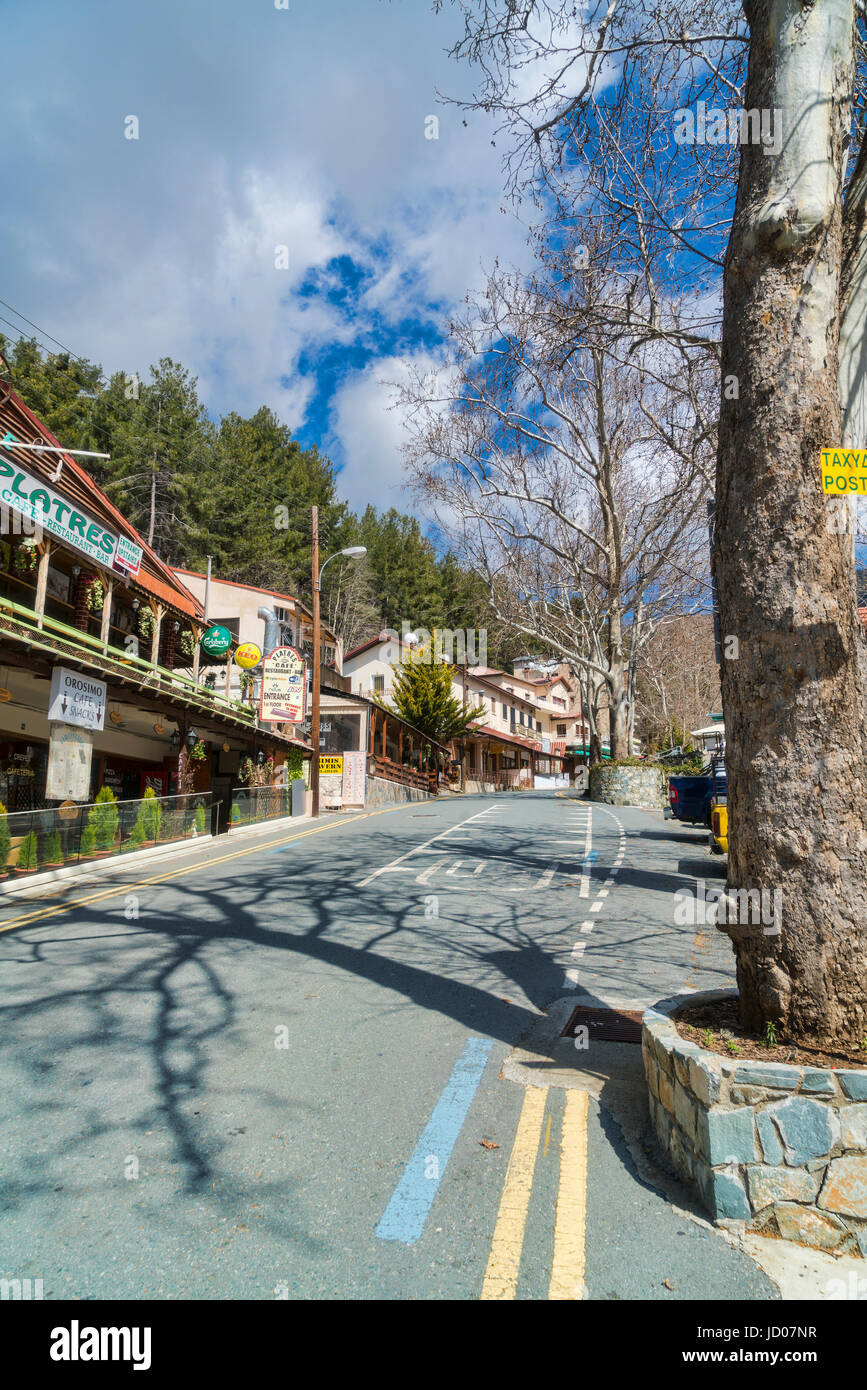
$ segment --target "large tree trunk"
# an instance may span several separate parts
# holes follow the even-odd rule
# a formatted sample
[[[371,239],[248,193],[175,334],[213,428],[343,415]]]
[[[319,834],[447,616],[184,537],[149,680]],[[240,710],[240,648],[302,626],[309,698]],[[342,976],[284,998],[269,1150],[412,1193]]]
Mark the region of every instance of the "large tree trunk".
[[[850,116],[854,19],[851,0],[745,0],[751,38],[746,107],[779,110],[784,142],[779,157],[767,156],[760,146],[743,145],[734,223],[726,262],[722,369],[724,382],[737,377],[738,399],[723,398],[720,423],[714,561],[723,639],[738,637],[738,656],[722,659],[730,821],[729,890],[782,890],[781,922],[747,923],[742,899],[739,922],[723,925],[734,941],[743,1024],[753,1027],[777,1020],[785,1036],[844,1041],[867,1035],[867,897],[865,735],[851,543],[826,525],[830,502],[820,488],[819,450],[841,440],[837,372],[841,254],[841,173]]]

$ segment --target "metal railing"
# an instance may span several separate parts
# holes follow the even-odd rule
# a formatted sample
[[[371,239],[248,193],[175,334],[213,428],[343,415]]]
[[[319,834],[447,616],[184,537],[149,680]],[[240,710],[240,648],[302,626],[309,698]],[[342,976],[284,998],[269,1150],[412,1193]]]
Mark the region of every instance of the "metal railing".
[[[108,801],[0,814],[0,877],[29,875],[39,870],[49,870],[93,860],[97,860],[183,839],[210,833],[211,792],[118,801]]]
[[[292,811],[292,781],[285,786],[279,787],[241,787],[232,789],[232,797],[229,818],[229,830],[247,825],[291,815]]]
[[[256,711],[250,706],[222,695],[176,670],[163,667],[147,659],[113,646],[47,615],[43,615],[41,627],[34,611],[9,599],[0,597],[0,629],[5,615],[12,615],[15,624],[26,629],[26,638],[30,644],[63,655],[63,648],[73,645],[86,650],[73,651],[68,654],[80,660],[90,658],[97,668],[119,665],[127,669],[122,674],[135,675],[143,686],[160,691],[180,694],[204,707],[227,713],[246,723],[256,724]]]

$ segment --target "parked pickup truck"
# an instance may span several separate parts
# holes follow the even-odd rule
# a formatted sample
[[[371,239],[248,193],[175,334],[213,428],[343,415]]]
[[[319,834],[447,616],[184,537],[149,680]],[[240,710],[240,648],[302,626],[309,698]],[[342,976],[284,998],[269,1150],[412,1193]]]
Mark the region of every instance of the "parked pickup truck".
[[[721,758],[713,760],[709,768],[700,775],[678,775],[669,778],[669,803],[672,816],[680,821],[707,826],[712,830],[711,803],[715,798],[726,797],[726,776],[724,763]]]

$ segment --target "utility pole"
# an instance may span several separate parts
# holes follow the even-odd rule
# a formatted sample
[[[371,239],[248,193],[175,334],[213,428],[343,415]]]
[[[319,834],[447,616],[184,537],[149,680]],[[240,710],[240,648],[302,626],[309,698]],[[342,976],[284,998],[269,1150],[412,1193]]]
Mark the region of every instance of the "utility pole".
[[[319,772],[320,720],[320,586],[318,520],[318,506],[312,506],[312,577],[313,599],[313,653],[311,730],[311,741],[313,752],[311,767],[312,818],[317,818],[319,814],[320,779]]]

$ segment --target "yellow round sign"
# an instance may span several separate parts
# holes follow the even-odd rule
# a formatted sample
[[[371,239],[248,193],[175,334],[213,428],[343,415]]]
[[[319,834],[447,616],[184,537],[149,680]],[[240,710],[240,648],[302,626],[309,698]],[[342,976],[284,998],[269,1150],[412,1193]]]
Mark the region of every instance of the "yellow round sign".
[[[235,654],[235,661],[238,666],[244,669],[249,669],[258,665],[262,658],[262,651],[256,644],[251,642],[245,643],[238,647]]]

